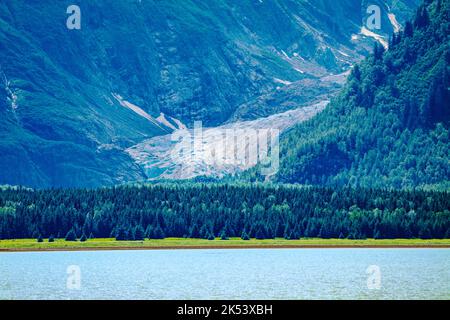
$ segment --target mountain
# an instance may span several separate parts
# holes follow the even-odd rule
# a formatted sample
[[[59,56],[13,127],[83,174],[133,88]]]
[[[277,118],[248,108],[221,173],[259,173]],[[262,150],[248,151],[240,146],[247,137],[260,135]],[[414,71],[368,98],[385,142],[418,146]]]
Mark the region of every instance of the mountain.
[[[396,34],[390,41],[390,47],[387,52],[377,44],[372,55],[354,68],[344,89],[323,112],[311,120],[297,126],[286,134],[281,141],[281,159],[280,170],[274,179],[281,182],[310,184],[389,188],[411,188],[415,187],[448,189],[450,185],[450,145],[449,138],[450,104],[450,66],[450,1],[446,0],[427,1],[419,8],[413,21],[405,25],[404,31]]]
[[[202,120],[206,126],[217,126],[231,121],[252,120],[317,102],[317,96],[329,97],[340,86],[327,80],[329,76],[343,73],[367,54],[374,41],[385,44],[388,36],[403,23],[405,15],[417,6],[418,0],[363,1],[359,0],[276,0],[210,1],[190,0],[184,1],[166,0],[77,1],[81,14],[81,30],[69,30],[66,26],[67,10],[73,1],[43,1],[3,0],[0,7],[0,183],[39,187],[62,186],[100,186],[147,179],[147,174],[125,150],[150,138],[168,134],[185,126],[191,127],[194,120]],[[374,33],[365,27],[368,5],[378,4],[382,12],[381,28]]]

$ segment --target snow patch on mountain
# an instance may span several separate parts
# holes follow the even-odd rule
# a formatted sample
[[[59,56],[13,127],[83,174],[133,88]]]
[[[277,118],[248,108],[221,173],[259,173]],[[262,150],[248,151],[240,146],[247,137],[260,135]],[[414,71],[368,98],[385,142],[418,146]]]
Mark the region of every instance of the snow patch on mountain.
[[[136,105],[133,104],[125,100],[124,100],[122,96],[114,93],[112,93],[113,97],[118,101],[120,105],[131,110],[140,116],[148,120],[154,124],[158,126],[160,126],[158,121],[155,119],[142,109]]]
[[[125,100],[121,95],[112,92],[112,96],[118,101],[120,105],[134,112],[140,116],[148,120],[153,124],[167,132],[186,129],[186,126],[179,120],[172,117],[168,116],[161,112],[159,116],[155,118],[148,114],[148,113],[138,106]]]
[[[16,111],[18,107],[17,100],[18,99],[17,95],[13,93],[11,89],[8,87],[6,88],[10,96],[8,99],[10,102],[12,111],[14,112]]]
[[[388,43],[384,37],[376,33],[371,31],[365,27],[363,26],[360,31],[360,34],[366,36],[366,37],[370,37],[376,40],[386,49],[388,49]]]
[[[293,83],[289,81],[276,78],[274,78],[274,80],[277,84],[278,83],[285,85],[290,85]]]
[[[281,52],[284,56],[285,58],[290,59],[290,58],[283,49],[282,51],[281,49]]]
[[[118,94],[112,93],[113,97],[118,101],[120,105],[124,107],[129,109],[140,116],[146,119],[161,129],[165,131],[171,132],[170,131],[171,127],[166,125],[162,122],[159,121],[150,115],[141,108],[138,106],[125,100],[124,100],[122,96]]]
[[[9,103],[12,111],[14,114],[18,108],[18,97],[14,89],[12,88],[11,83],[7,78],[5,74],[3,72],[2,74],[3,82],[5,90],[7,95],[6,99]]]
[[[158,122],[174,130],[177,130],[177,128],[171,123],[167,120],[164,113],[160,113],[160,114],[156,119]]]
[[[397,33],[401,30],[401,26],[399,22],[397,20],[395,14],[389,12],[388,17],[393,27],[395,33]]]

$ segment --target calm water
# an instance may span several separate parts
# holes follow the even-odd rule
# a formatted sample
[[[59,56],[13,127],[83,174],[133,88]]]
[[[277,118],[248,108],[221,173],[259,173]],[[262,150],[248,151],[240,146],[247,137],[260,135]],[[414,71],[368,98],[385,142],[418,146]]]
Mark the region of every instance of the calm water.
[[[208,250],[130,251],[65,252],[15,253],[0,253],[0,299],[412,299],[450,299],[450,249],[275,249],[259,250]],[[77,269],[81,272],[78,283]],[[372,289],[368,288],[368,276]],[[369,266],[378,266],[369,268],[370,274],[366,273]],[[377,279],[377,269],[381,275]]]

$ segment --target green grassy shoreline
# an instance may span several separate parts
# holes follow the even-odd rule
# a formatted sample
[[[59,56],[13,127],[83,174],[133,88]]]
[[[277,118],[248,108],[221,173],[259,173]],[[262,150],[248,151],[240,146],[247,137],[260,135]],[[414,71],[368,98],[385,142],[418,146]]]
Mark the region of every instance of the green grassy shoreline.
[[[99,250],[140,250],[177,249],[211,249],[264,248],[423,248],[450,248],[450,239],[431,239],[427,240],[417,239],[384,239],[378,240],[372,239],[360,240],[338,239],[312,239],[286,240],[281,238],[264,240],[259,240],[253,239],[246,241],[239,238],[232,238],[229,240],[215,240],[172,238],[157,240],[131,241],[117,241],[111,238],[106,239],[90,239],[85,242],[72,242],[61,239],[56,239],[55,242],[48,242],[47,239],[40,243],[33,239],[0,240],[0,252],[29,251],[66,251]]]

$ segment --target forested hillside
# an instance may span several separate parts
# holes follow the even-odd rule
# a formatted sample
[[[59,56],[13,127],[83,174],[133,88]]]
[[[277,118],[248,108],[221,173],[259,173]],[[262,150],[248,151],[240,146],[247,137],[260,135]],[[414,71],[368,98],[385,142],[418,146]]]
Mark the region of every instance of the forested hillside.
[[[228,237],[255,237],[261,239],[277,237],[296,239],[301,237],[346,238],[446,238],[450,238],[450,198],[448,192],[398,191],[363,189],[330,189],[311,187],[248,185],[194,184],[169,185],[165,184],[145,187],[123,187],[93,190],[46,190],[38,191],[8,188],[0,191],[0,238],[61,237],[114,237],[120,240],[131,239],[174,237],[211,238],[218,236],[224,239]]]
[[[427,1],[421,6],[412,22],[407,23],[403,31],[392,37],[389,50],[385,51],[380,45],[375,46],[373,55],[354,68],[342,93],[320,115],[290,131],[281,141],[281,169],[275,179],[281,182],[334,186],[411,188],[416,187],[449,189],[450,185],[450,146],[449,139],[450,97],[449,93],[450,83],[449,71],[450,53],[450,1],[446,0]]]

